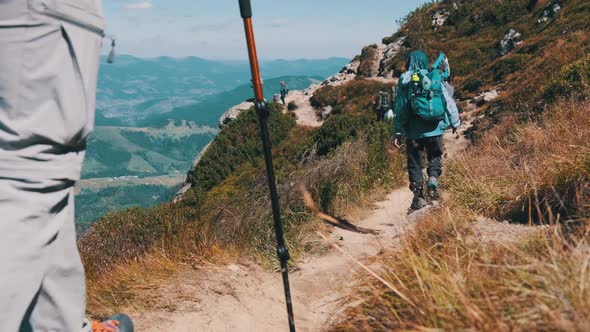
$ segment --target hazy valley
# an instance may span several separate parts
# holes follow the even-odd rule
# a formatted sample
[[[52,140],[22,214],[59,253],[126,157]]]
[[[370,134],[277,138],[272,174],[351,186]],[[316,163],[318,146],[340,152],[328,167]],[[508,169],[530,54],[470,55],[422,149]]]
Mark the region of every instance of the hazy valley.
[[[114,64],[106,64],[103,58],[99,75],[96,118],[96,128],[90,139],[82,176],[84,180],[78,185],[77,222],[81,229],[108,212],[135,206],[148,207],[170,199],[185,177],[195,157],[218,133],[218,120],[227,109],[251,97],[252,92],[248,83],[250,75],[248,64],[243,62],[226,63],[191,57],[178,59],[166,57],[143,59],[123,55],[117,57]],[[350,60],[342,58],[332,58],[323,60],[275,60],[262,63],[267,99],[272,100],[273,93],[278,93],[280,81],[285,81],[292,90],[305,88],[324,79],[328,75],[338,70]]]

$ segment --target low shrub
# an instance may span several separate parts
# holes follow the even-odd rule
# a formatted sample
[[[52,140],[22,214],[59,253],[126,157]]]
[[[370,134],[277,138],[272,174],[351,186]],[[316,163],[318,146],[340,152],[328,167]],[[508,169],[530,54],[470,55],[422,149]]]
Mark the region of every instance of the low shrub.
[[[582,100],[590,97],[590,56],[588,56],[562,68],[558,74],[548,83],[543,92],[543,100],[550,102],[555,100],[559,97],[567,97]]]
[[[521,72],[519,73],[523,73],[528,62],[531,58],[531,55],[521,54],[516,54],[505,58],[496,63],[492,68],[493,74],[493,80],[496,82],[503,80],[511,74]]]
[[[472,93],[478,91],[481,86],[482,88],[483,83],[479,80],[475,78],[468,78],[463,84],[463,90],[465,90]]]
[[[242,113],[237,119],[226,126],[213,141],[198,164],[191,170],[189,179],[193,186],[208,190],[221,182],[235,170],[241,163],[257,158],[262,152],[257,116],[255,110],[251,109]],[[283,113],[280,105],[271,105],[271,112],[268,122],[269,132],[272,146],[276,146],[285,138],[296,123],[295,119],[291,115]]]
[[[292,101],[288,103],[287,108],[288,111],[293,111],[297,109],[298,108],[297,104],[293,101]]]
[[[324,124],[314,135],[314,139],[317,145],[317,153],[320,155],[326,155],[342,144],[344,141],[356,138],[371,120],[367,117],[360,116],[356,116],[349,114],[338,114],[329,118]]]

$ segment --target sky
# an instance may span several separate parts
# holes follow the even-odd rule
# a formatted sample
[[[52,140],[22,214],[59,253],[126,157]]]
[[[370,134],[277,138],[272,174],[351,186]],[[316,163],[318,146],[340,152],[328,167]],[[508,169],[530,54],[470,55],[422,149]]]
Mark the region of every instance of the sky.
[[[358,54],[363,46],[379,42],[384,37],[390,35],[397,30],[396,21],[427,0],[252,0],[253,22],[259,56],[262,60],[341,57],[351,58]],[[107,26],[107,33],[117,36],[117,53],[145,57],[169,56],[176,57],[193,56],[218,60],[242,60],[247,57],[243,28],[237,0],[103,0],[103,4]]]

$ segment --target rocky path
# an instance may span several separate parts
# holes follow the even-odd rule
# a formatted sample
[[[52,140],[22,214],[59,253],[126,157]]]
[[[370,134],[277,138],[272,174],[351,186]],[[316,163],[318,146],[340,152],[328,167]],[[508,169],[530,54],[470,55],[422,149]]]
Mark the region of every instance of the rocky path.
[[[323,123],[317,115],[316,113],[316,109],[311,105],[310,100],[311,97],[316,88],[314,87],[307,89],[303,91],[292,91],[287,95],[286,100],[287,103],[294,102],[297,107],[294,111],[297,117],[297,124],[302,126],[317,127],[321,126]]]

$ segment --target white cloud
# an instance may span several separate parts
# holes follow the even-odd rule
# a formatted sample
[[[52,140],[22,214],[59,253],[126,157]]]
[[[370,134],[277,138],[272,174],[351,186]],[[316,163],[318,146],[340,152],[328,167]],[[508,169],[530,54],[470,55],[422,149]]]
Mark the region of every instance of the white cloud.
[[[223,21],[205,22],[200,22],[190,27],[189,30],[191,32],[215,31],[223,31],[227,29],[231,26],[235,24],[236,20],[234,19],[232,20]]]
[[[153,5],[151,2],[147,1],[142,1],[144,2],[139,2],[127,4],[125,7],[128,9],[149,9],[153,7]]]
[[[275,19],[270,22],[269,26],[273,28],[280,28],[285,26],[289,24],[288,20],[284,19]]]

